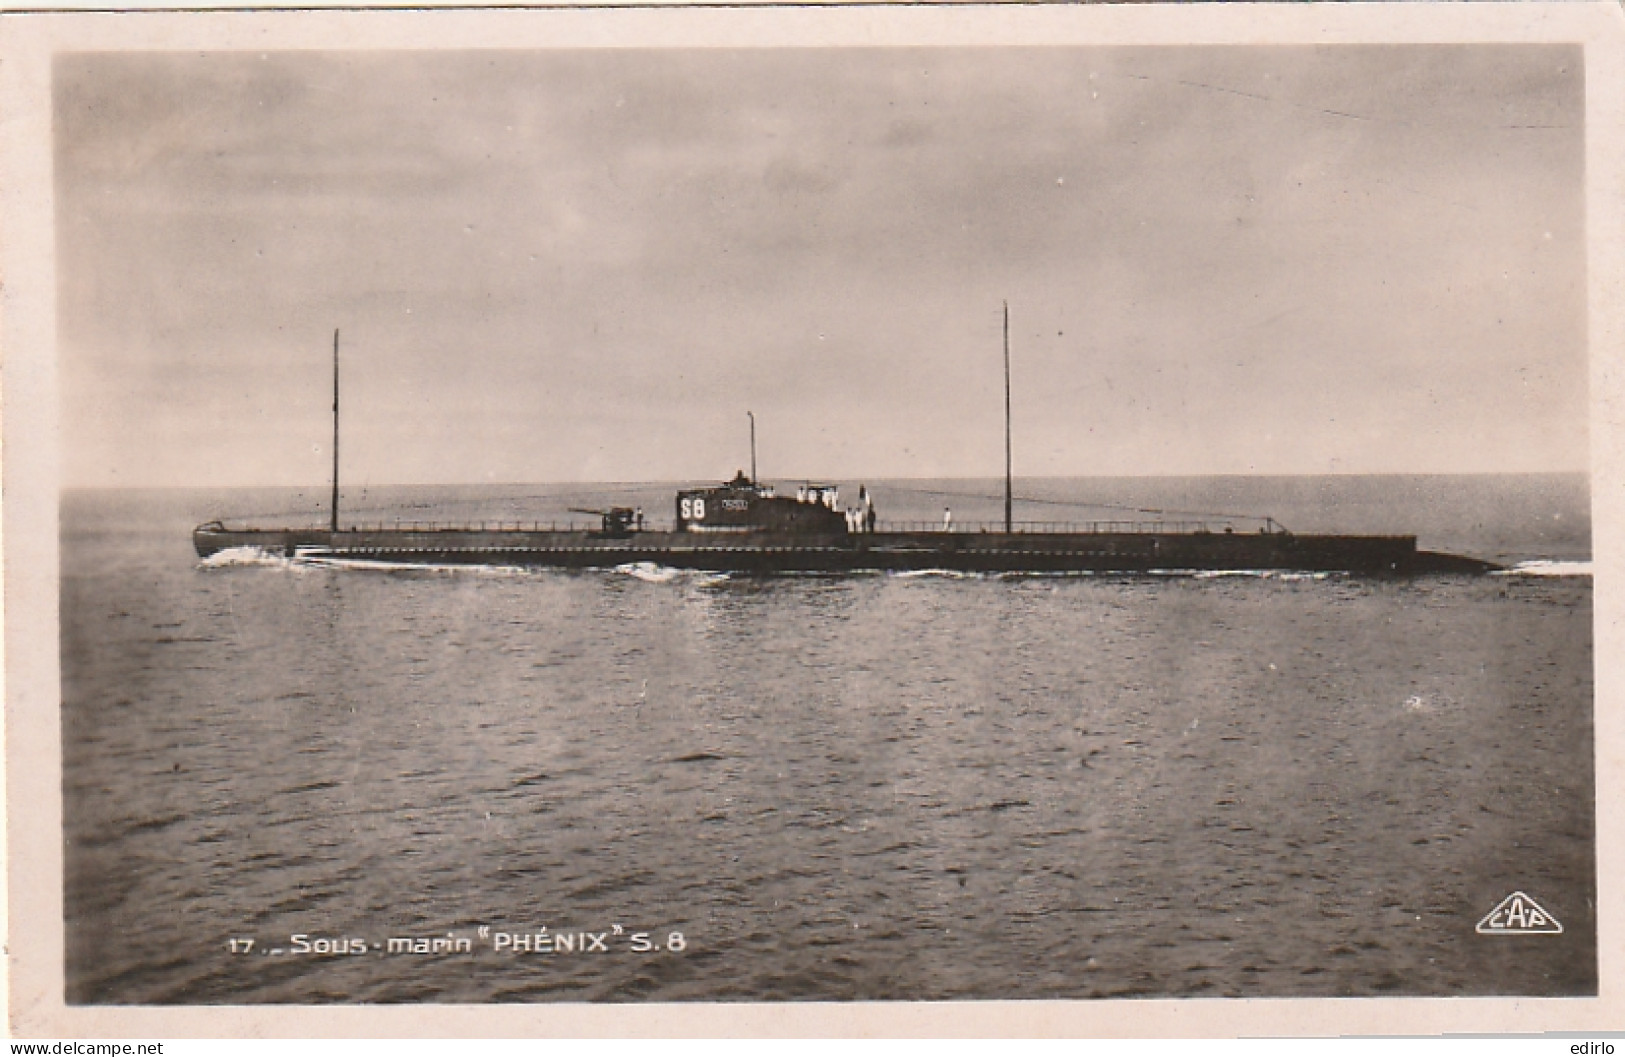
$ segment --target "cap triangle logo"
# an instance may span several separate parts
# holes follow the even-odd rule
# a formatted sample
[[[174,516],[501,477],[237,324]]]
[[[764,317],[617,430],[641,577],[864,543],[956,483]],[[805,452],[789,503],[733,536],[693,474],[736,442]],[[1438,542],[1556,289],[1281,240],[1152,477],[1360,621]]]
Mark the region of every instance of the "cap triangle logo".
[[[1558,934],[1563,932],[1563,927],[1559,921],[1526,893],[1515,891],[1504,899],[1488,914],[1478,922],[1475,931],[1481,934],[1498,934],[1502,935],[1519,934]]]

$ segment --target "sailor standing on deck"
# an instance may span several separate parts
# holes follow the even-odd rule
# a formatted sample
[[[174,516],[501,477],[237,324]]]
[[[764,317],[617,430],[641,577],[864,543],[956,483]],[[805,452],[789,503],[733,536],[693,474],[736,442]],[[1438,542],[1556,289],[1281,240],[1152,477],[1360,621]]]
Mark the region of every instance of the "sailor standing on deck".
[[[944,511],[943,528],[945,532],[952,532],[952,514],[950,508],[945,507]]]

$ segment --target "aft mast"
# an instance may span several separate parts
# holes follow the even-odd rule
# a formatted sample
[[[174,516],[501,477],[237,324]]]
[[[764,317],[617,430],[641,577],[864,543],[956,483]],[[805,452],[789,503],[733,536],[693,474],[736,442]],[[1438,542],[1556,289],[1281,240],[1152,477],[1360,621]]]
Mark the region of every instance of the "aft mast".
[[[333,351],[333,458],[330,532],[335,533],[339,532],[339,330],[335,329]]]

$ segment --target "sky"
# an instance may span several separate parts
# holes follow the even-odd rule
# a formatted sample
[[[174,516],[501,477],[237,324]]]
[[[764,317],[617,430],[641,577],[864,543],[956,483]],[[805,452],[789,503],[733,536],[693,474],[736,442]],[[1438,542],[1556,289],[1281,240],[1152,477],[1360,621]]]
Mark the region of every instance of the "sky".
[[[1583,54],[1571,45],[1269,46],[677,49],[428,52],[108,53],[59,55],[54,72],[58,325],[64,483],[71,486],[318,485],[329,477],[332,332],[341,330],[344,476],[347,484],[703,480],[749,467],[749,412],[754,412],[764,479],[996,476],[1003,472],[1002,305],[1008,301],[1016,476],[1584,471],[1587,461]]]

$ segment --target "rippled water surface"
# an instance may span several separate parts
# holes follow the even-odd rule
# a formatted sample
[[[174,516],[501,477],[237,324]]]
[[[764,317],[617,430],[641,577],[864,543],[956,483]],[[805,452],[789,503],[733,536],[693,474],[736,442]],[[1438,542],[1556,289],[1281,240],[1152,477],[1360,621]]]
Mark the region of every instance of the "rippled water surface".
[[[1154,995],[1582,994],[1596,992],[1591,580],[1571,575],[1370,580],[1342,577],[789,577],[758,579],[648,572],[361,571],[261,561],[203,567],[189,551],[188,526],[251,498],[127,492],[69,494],[63,508],[64,791],[69,1000],[84,1003],[1030,998]],[[1528,522],[1481,524],[1482,554],[1569,561],[1585,557],[1583,487],[1530,499]],[[1525,891],[1564,923],[1561,936],[1482,936],[1473,926],[1512,890]],[[602,933],[602,951],[542,953],[495,949],[497,933],[535,935]],[[467,952],[390,953],[388,939],[467,939]],[[366,946],[361,954],[293,953],[295,934]]]

